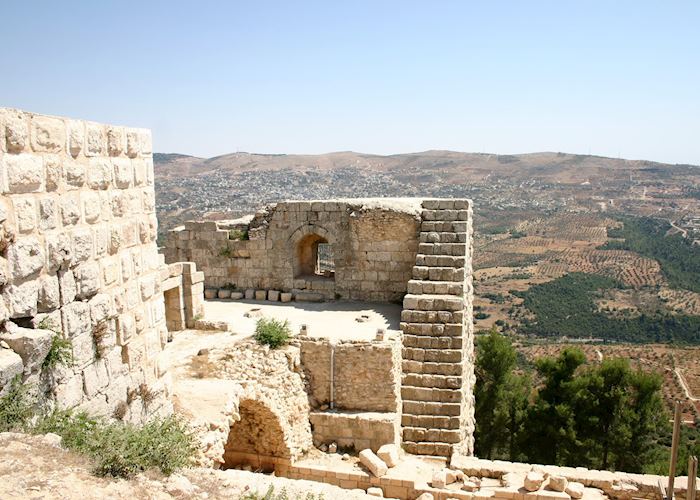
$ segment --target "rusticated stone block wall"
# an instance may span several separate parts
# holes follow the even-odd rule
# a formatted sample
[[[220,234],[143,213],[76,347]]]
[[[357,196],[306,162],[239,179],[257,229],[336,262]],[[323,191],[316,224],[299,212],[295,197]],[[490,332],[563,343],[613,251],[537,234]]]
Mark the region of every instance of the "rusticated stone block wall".
[[[155,363],[167,336],[163,295],[160,290],[163,265],[155,243],[157,231],[150,131],[34,114],[13,109],[0,110],[0,328],[10,345],[32,345],[36,349],[0,349],[0,384],[7,383],[7,364],[20,362],[24,381],[33,382],[61,407],[78,407],[94,414],[115,415],[137,422],[156,412],[168,412],[167,387]],[[48,327],[70,341],[73,359],[69,366],[59,366],[48,373],[41,365],[51,338]]]

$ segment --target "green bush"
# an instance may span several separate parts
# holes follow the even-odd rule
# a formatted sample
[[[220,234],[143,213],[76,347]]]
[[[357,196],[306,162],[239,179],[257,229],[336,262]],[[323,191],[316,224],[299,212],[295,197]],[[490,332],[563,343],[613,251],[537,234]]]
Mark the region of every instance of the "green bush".
[[[83,412],[79,413],[59,409],[49,413],[38,413],[28,388],[18,377],[13,381],[8,393],[0,399],[0,432],[21,431],[37,434],[54,433],[62,437],[62,445],[68,449],[88,456],[95,462],[94,473],[98,475],[128,478],[139,472],[155,468],[168,475],[180,468],[190,465],[195,451],[194,437],[187,429],[184,423],[174,417],[153,420],[141,426],[92,418]]]
[[[274,349],[275,349],[287,343],[291,335],[291,332],[288,320],[282,322],[273,318],[262,318],[257,321],[254,339],[261,345],[267,345]]]
[[[29,387],[21,383],[21,376],[17,375],[10,383],[9,391],[0,400],[0,432],[21,431],[25,429],[29,421],[34,414],[34,407],[32,399],[29,393]]]
[[[229,231],[229,239],[232,240],[242,241],[250,239],[249,238],[248,231],[246,230],[234,230],[236,229]]]
[[[278,493],[275,492],[274,486],[270,486],[265,494],[261,494],[256,491],[247,493],[239,498],[242,500],[290,500],[290,497],[284,488]],[[304,497],[304,500],[323,500],[323,494],[316,495],[316,494],[310,492]],[[300,499],[303,497],[296,495],[292,498]]]
[[[70,340],[64,338],[58,333],[56,332],[52,339],[51,347],[42,365],[45,368],[50,369],[60,364],[70,366],[73,360],[72,353],[72,345]]]

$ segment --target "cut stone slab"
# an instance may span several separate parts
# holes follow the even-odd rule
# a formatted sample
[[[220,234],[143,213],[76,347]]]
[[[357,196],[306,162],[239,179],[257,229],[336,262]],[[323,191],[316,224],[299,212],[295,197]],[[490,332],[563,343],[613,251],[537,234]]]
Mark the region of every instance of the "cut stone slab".
[[[253,289],[246,289],[245,291],[245,295],[244,295],[246,300],[251,300],[255,298],[255,290]]]
[[[205,299],[213,299],[217,298],[218,293],[217,289],[208,288],[204,290],[204,295]]]
[[[394,444],[385,444],[380,447],[377,452],[378,457],[386,463],[388,467],[395,467],[399,462],[399,454],[398,447]]]
[[[533,471],[527,472],[524,482],[524,487],[527,491],[531,492],[538,491],[542,485],[545,479],[543,474],[539,472]]]
[[[21,357],[10,349],[0,348],[0,397],[9,390],[9,386],[14,377],[23,373],[24,366]]]
[[[6,322],[5,326],[6,332],[0,332],[0,340],[4,341],[9,345],[11,349],[21,357],[24,367],[25,373],[31,373],[41,366],[51,347],[52,341],[55,334],[49,330],[23,328],[18,326],[11,322]]]
[[[297,292],[295,297],[297,301],[304,302],[324,302],[325,298],[323,294],[319,293],[309,292]]]
[[[381,488],[377,487],[371,487],[367,489],[367,495],[383,498],[383,491]]]
[[[286,303],[291,302],[292,300],[292,293],[286,292],[284,292],[280,294],[280,298],[281,302]]]
[[[241,292],[232,292],[230,298],[233,300],[239,300],[243,298],[244,296],[245,295]]]
[[[360,461],[373,475],[377,477],[381,477],[385,475],[388,471],[388,467],[370,448],[363,450],[359,453],[359,457]]]
[[[255,300],[261,301],[266,300],[267,294],[268,293],[264,290],[256,290],[255,293]]]
[[[269,290],[267,294],[267,300],[270,301],[275,302],[279,301],[280,296],[280,292],[276,290]]]

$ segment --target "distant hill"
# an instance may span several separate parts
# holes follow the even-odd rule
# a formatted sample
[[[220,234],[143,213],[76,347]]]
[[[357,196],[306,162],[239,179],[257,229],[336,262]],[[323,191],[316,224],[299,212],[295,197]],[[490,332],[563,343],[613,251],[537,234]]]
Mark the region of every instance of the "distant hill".
[[[646,176],[663,176],[669,170],[700,169],[690,165],[673,165],[641,160],[628,160],[596,156],[549,152],[513,155],[484,154],[434,150],[422,152],[382,156],[350,152],[338,152],[316,155],[259,154],[239,152],[206,159],[176,154],[158,154],[154,156],[157,176],[180,176],[199,175],[217,171],[235,174],[244,172],[289,170],[299,172],[325,172],[348,168],[393,174],[410,182],[420,182],[435,174],[446,179],[453,178],[461,180],[484,181],[492,178],[513,180],[539,179],[549,182],[569,183],[592,182],[607,178],[611,174],[617,177],[632,174],[640,174]]]

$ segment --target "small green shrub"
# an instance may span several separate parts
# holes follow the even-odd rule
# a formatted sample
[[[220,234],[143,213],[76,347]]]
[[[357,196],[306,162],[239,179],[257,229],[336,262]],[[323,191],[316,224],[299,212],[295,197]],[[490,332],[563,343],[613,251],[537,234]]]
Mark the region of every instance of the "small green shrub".
[[[241,241],[248,240],[249,238],[248,231],[246,230],[238,230],[234,229],[229,232],[229,240],[234,240]]]
[[[219,250],[218,257],[223,257],[232,258],[233,256],[233,250],[227,247],[224,247]]]
[[[278,493],[275,492],[274,486],[271,485],[268,489],[265,494],[261,494],[256,491],[247,493],[239,498],[241,500],[290,500],[290,497],[284,488]],[[323,494],[317,495],[309,491],[304,498],[304,500],[323,500],[324,498]],[[293,498],[298,499],[303,498],[295,494]]]
[[[221,289],[229,290],[233,291],[237,289],[237,285],[234,283],[227,283],[227,284],[221,287]]]
[[[43,368],[49,369],[53,368],[59,364],[70,366],[73,360],[72,351],[72,345],[70,340],[63,338],[59,333],[55,332],[52,341],[50,349],[42,364]]]
[[[30,420],[34,414],[34,408],[33,401],[29,393],[29,386],[21,384],[21,375],[17,375],[10,383],[9,391],[0,400],[0,432],[20,431],[26,429]]]
[[[153,420],[141,426],[122,423],[107,423],[101,420],[92,418],[84,413],[73,413],[69,411],[56,411],[39,419],[32,431],[38,433],[52,432],[62,436],[64,447],[89,456],[95,461],[94,474],[101,476],[109,476],[127,478],[151,468],[157,468],[167,476],[180,468],[190,465],[195,450],[193,437],[184,424],[174,417]]]
[[[275,349],[287,343],[291,335],[291,332],[288,320],[282,322],[273,318],[261,318],[256,322],[255,340],[262,345],[267,345],[274,349]]]
[[[85,412],[77,413],[67,410],[58,410],[48,413],[38,412],[35,399],[31,397],[28,386],[22,384],[19,375],[11,383],[9,392],[0,399],[0,432],[21,431],[36,434],[54,433],[62,437],[62,444],[65,448],[89,456],[95,462],[94,473],[101,476],[128,477],[151,468],[157,468],[167,476],[179,468],[191,465],[195,451],[194,436],[188,431],[184,423],[173,416],[161,419],[155,419],[141,426],[117,422],[111,423],[101,419],[90,417]]]

